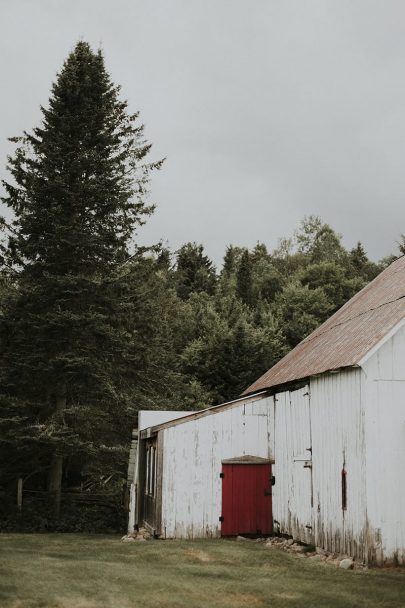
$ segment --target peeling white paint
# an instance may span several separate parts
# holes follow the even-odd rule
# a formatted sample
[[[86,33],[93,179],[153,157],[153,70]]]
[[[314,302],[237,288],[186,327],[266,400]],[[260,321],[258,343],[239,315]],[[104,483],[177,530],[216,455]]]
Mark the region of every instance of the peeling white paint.
[[[220,477],[222,460],[247,455],[271,458],[269,436],[273,426],[273,398],[266,398],[254,403],[237,404],[232,408],[218,413],[164,429],[162,507],[162,534],[167,537],[188,538],[220,536],[221,497],[221,481]]]
[[[273,516],[279,523],[280,531],[334,552],[344,553],[363,560],[381,564],[387,561],[405,565],[405,325],[399,324],[397,329],[363,365],[363,369],[349,369],[336,374],[324,374],[309,381],[307,388],[292,392],[286,391],[276,395],[275,438],[275,466],[276,483],[273,493]],[[307,413],[309,406],[312,449],[312,468],[303,469],[305,454],[298,455],[306,446],[308,435]],[[343,510],[342,497],[342,468],[346,470],[347,506]],[[310,479],[311,473],[313,505],[309,509]]]
[[[367,504],[368,532],[371,557],[378,563],[389,561],[405,565],[405,327],[402,326],[364,365],[364,372],[362,388],[362,394],[366,416],[365,432],[367,449],[366,457],[367,469]]]
[[[162,534],[167,537],[190,538],[220,535],[221,506],[221,460],[247,455],[274,459],[273,472],[276,482],[273,488],[273,514],[276,530],[333,552],[347,554],[367,562],[405,564],[405,325],[401,323],[362,363],[362,367],[345,369],[337,373],[325,373],[309,379],[306,385],[294,391],[287,390],[271,396],[227,404],[226,409],[213,408],[212,412],[169,424],[158,432],[163,434],[162,507]],[[345,499],[342,494],[344,477]]]

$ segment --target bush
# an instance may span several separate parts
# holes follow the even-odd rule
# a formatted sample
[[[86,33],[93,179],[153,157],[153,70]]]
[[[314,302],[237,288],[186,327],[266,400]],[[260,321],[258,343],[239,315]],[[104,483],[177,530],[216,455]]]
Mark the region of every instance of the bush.
[[[21,512],[18,512],[11,500],[3,499],[0,509],[0,532],[53,532],[98,533],[122,533],[126,531],[127,514],[118,498],[113,495],[108,503],[98,504],[89,504],[66,500],[62,502],[60,516],[56,517],[52,506],[44,500],[32,501],[26,501]]]

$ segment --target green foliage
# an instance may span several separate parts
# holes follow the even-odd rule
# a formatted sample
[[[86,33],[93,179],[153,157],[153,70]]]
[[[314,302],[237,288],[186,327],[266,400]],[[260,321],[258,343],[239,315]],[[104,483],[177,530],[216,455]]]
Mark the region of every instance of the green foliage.
[[[63,501],[60,516],[56,516],[52,505],[43,501],[29,502],[25,504],[21,514],[17,512],[14,505],[2,504],[0,511],[0,526],[2,533],[9,532],[38,532],[42,533],[49,532],[78,533],[104,533],[108,530],[112,533],[122,533],[126,531],[127,515],[122,505],[121,496],[117,495],[99,504],[91,504]]]
[[[184,300],[188,299],[192,293],[197,293],[204,292],[211,295],[214,293],[216,284],[216,273],[211,261],[204,253],[203,246],[195,243],[187,243],[181,247],[177,253],[176,260],[176,267],[174,275],[174,280],[177,287],[177,293],[180,298]]]
[[[223,267],[219,276],[201,244],[187,242],[175,253],[173,265],[170,249],[159,246],[141,249],[134,240],[138,229],[153,210],[147,199],[150,172],[162,164],[147,161],[151,146],[145,140],[137,114],[130,114],[106,71],[102,54],[94,52],[82,41],[69,56],[57,78],[40,127],[13,140],[18,146],[9,160],[10,181],[4,183],[6,195],[3,199],[15,216],[8,227],[2,219],[3,238],[0,245],[0,338],[2,346],[0,365],[0,479],[5,489],[18,477],[55,476],[55,461],[63,459],[59,482],[68,485],[71,477],[84,471],[96,480],[101,474],[125,475],[129,437],[139,409],[196,409],[239,396],[241,392],[373,278],[389,260],[376,264],[369,260],[360,242],[349,252],[343,247],[340,236],[316,216],[305,218],[292,238],[283,239],[272,253],[260,242],[251,250],[231,245],[226,248]],[[34,529],[54,525],[46,514],[43,524],[33,523]]]
[[[214,299],[204,298],[194,298],[193,302],[196,326],[196,337],[187,346],[182,354],[183,368],[185,372],[198,380],[202,385],[207,387],[216,403],[232,399],[240,394],[254,378],[259,376],[276,362],[285,352],[285,342],[277,322],[268,310],[262,315],[260,326],[256,322],[256,317],[247,305],[231,297],[227,296]]]
[[[285,337],[289,346],[293,347],[297,344],[316,328],[321,322],[325,321],[332,311],[332,307],[323,289],[319,287],[311,289],[306,285],[301,285],[297,282],[290,282],[283,290],[277,300],[277,304],[276,308]]]
[[[330,261],[339,259],[344,253],[344,249],[341,244],[341,236],[335,233],[331,227],[327,224],[323,224],[320,218],[316,216],[310,216],[302,221],[300,227],[295,236],[298,252],[306,255],[310,261],[317,263],[324,261]]]
[[[349,277],[345,267],[338,264],[339,263],[326,261],[315,264],[312,264],[303,269],[301,274],[299,275],[302,285],[307,286],[312,290],[321,289],[330,303],[330,308],[325,312],[334,312],[338,309],[365,285],[366,281],[361,276]],[[325,313],[320,316],[323,317]]]
[[[400,241],[396,244],[398,245],[398,249],[401,255],[405,255],[405,234],[401,234],[400,237]]]
[[[41,126],[15,140],[18,146],[8,163],[12,180],[4,184],[6,191],[4,201],[14,213],[5,259],[14,272],[15,296],[6,300],[0,325],[2,345],[1,386],[0,453],[7,455],[10,473],[24,475],[34,468],[46,467],[55,455],[65,459],[74,453],[114,470],[125,467],[126,455],[125,443],[130,435],[139,381],[150,370],[144,346],[152,330],[140,316],[142,300],[136,279],[142,272],[142,251],[131,242],[135,231],[153,209],[146,202],[149,172],[162,164],[145,161],[151,147],[145,140],[137,116],[127,113],[127,103],[119,99],[119,88],[113,85],[105,69],[101,52],[93,53],[88,44],[80,42],[69,56],[53,86],[48,108],[42,108],[43,121]]]
[[[253,250],[251,255],[252,263],[252,285],[253,299],[256,303],[262,300],[270,303],[274,301],[277,294],[282,290],[283,284],[283,278],[275,266],[271,256],[268,253],[266,247],[262,244],[257,244]]]
[[[355,278],[361,277],[365,282],[369,282],[375,278],[384,267],[380,263],[374,263],[368,259],[362,243],[358,241],[357,246],[350,250],[347,257],[349,265],[349,273]]]
[[[247,249],[242,254],[238,267],[236,275],[236,292],[241,301],[245,303],[246,305],[251,306],[253,305],[252,278],[252,273],[250,255]]]

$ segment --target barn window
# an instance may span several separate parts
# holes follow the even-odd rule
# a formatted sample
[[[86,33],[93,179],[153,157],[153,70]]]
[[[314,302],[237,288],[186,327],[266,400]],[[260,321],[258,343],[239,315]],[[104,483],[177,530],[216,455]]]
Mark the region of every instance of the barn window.
[[[342,500],[342,509],[344,512],[347,508],[347,471],[343,468],[341,472],[341,480]]]

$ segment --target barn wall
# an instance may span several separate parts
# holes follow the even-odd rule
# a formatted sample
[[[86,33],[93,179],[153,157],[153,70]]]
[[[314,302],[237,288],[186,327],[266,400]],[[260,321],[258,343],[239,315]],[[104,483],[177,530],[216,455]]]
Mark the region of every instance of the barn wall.
[[[230,409],[164,429],[162,491],[162,535],[168,537],[189,538],[220,536],[219,518],[221,514],[221,460],[245,455],[272,458],[273,398],[267,398],[235,406]]]
[[[390,562],[405,564],[405,436],[405,327],[401,327],[392,337],[381,346],[369,360],[364,363],[363,394],[364,409],[366,414],[367,464],[367,513],[369,525],[369,549],[370,559],[379,563]]]
[[[334,552],[346,553],[362,559],[365,553],[366,506],[364,426],[361,399],[361,370],[349,370],[335,374],[326,374],[314,379],[304,388],[277,394],[275,417],[275,467],[276,484],[273,489],[273,514],[281,532],[289,534],[302,541],[312,543]],[[347,509],[342,508],[342,468],[346,469]]]
[[[314,490],[314,519],[316,544],[330,548],[330,550],[350,555],[356,558],[365,559],[366,551],[366,488],[364,418],[361,397],[362,370],[348,370],[337,374],[325,374],[311,382],[311,404],[314,462],[313,468]],[[346,471],[346,509],[344,509],[342,491],[342,470]]]
[[[310,465],[311,457],[311,435],[309,409],[309,385],[299,390],[278,393],[275,397],[275,464],[273,469],[275,477],[275,484],[273,488],[273,517],[275,529],[282,533],[289,534],[306,542],[312,541],[311,473]]]

